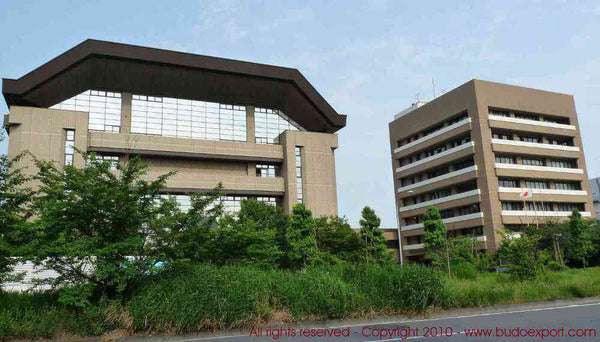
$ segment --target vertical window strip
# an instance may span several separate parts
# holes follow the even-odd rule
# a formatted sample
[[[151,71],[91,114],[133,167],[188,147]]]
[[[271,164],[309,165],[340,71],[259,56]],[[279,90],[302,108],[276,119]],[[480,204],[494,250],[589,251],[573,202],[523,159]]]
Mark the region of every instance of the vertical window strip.
[[[64,166],[69,166],[73,165],[74,155],[75,130],[69,129],[66,130],[65,147],[64,152],[65,154]]]
[[[173,137],[198,139],[246,142],[246,107],[238,106],[200,101],[171,98],[166,98],[138,95],[132,95],[132,133]]]
[[[92,90],[88,90],[84,92],[50,107],[50,109],[56,109],[89,112],[88,123],[88,129],[94,131],[99,131],[120,133],[121,107],[121,93]]]
[[[295,150],[296,174],[297,196],[297,202],[299,203],[303,203],[303,183],[302,162],[301,147],[296,145]]]

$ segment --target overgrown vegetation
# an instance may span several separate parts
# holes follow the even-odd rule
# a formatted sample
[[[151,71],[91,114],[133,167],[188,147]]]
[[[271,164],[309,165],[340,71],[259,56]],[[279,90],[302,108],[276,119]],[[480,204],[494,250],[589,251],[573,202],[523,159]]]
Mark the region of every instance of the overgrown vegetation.
[[[61,290],[38,293],[0,293],[0,335],[25,338],[100,335],[116,330],[125,330],[121,333],[177,333],[233,327],[245,327],[268,322],[290,322],[308,319],[362,317],[386,314],[422,312],[430,308],[474,307],[542,300],[566,299],[600,295],[600,267],[541,272],[534,279],[516,280],[508,274],[480,273],[473,279],[447,278],[444,273],[429,267],[416,265],[402,268],[391,265],[382,266],[370,264],[308,267],[299,271],[264,269],[251,266],[218,266],[205,264],[195,266],[169,268],[164,274],[151,276],[127,301],[101,299],[82,308],[59,302]]]
[[[438,209],[434,207],[429,207],[424,215],[425,246],[426,250],[425,259],[434,267],[445,270],[450,278],[455,270],[455,277],[471,279],[476,277],[478,272],[499,271],[507,270],[512,278],[521,279],[528,279],[535,278],[538,272],[548,270],[562,270],[568,267],[585,267],[589,264],[599,265],[600,224],[596,221],[584,220],[578,211],[574,210],[567,221],[561,222],[545,222],[541,225],[527,226],[517,234],[505,235],[499,248],[495,253],[484,253],[480,247],[480,243],[475,236],[469,237],[452,237],[444,225]]]
[[[34,159],[38,172],[31,177],[18,168],[19,160],[0,159],[0,282],[19,278],[10,272],[17,262],[29,261],[58,273],[58,278],[45,280],[54,290],[36,293],[0,293],[0,337],[14,336],[23,338],[98,335],[117,329],[133,332],[156,332],[171,333],[253,325],[271,321],[294,321],[308,319],[356,317],[385,314],[423,312],[431,308],[476,306],[544,299],[567,298],[600,294],[600,269],[568,270],[569,266],[596,265],[599,259],[600,228],[598,224],[584,220],[575,211],[568,222],[524,229],[520,238],[506,238],[497,253],[481,253],[476,237],[452,238],[444,225],[437,208],[428,208],[424,216],[426,259],[431,265],[398,266],[388,252],[379,217],[369,206],[362,209],[359,232],[352,229],[344,217],[316,217],[302,204],[295,206],[289,215],[273,205],[252,200],[244,201],[236,215],[226,214],[219,199],[224,194],[221,185],[209,193],[191,194],[190,209],[182,210],[173,198],[161,194],[170,173],[153,180],[147,179],[147,168],[134,156],[128,156],[127,162],[117,166],[98,160],[94,154],[82,154],[88,164],[83,168],[68,166],[61,170],[51,163]],[[29,182],[37,182],[38,191],[28,189]],[[506,274],[494,274],[489,271],[508,269]]]

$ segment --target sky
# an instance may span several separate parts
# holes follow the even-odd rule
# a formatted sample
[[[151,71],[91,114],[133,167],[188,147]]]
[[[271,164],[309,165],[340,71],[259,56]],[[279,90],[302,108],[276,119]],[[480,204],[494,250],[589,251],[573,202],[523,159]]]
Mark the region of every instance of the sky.
[[[589,177],[600,176],[600,27],[600,2],[596,1],[363,1],[227,1],[4,1],[0,5],[0,78],[18,78],[88,38],[98,39],[297,68],[338,112],[348,115],[346,127],[338,132],[340,148],[336,152],[336,164],[339,213],[345,216],[357,227],[361,209],[367,205],[375,209],[385,227],[396,227],[388,126],[394,115],[418,99],[429,100],[433,97],[432,79],[438,95],[475,78],[571,94],[575,96]],[[0,113],[8,112],[5,101],[0,101]],[[0,153],[6,153],[7,141],[0,143]]]

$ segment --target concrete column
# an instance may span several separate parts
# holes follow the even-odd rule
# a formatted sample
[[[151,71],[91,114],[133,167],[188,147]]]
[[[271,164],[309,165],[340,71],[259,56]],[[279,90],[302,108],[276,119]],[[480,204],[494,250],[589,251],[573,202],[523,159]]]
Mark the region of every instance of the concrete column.
[[[121,122],[120,133],[124,133],[127,134],[131,133],[131,118],[132,108],[131,110],[132,104],[132,93],[121,93]]]
[[[246,113],[247,139],[247,143],[254,143],[256,142],[255,137],[255,122],[254,107],[252,106],[246,106]]]

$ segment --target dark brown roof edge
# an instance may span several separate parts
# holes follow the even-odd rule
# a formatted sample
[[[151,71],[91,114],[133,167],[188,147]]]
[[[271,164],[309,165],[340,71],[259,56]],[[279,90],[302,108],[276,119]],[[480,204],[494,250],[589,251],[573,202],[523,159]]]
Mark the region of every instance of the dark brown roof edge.
[[[2,89],[6,102],[10,106],[21,96],[36,88],[65,70],[92,55],[97,55],[136,60],[147,62],[211,70],[222,72],[275,79],[292,82],[305,98],[317,108],[331,125],[335,127],[332,132],[346,126],[346,115],[338,114],[297,69],[269,65],[243,61],[161,49],[98,40],[88,39],[16,80],[3,78]]]

